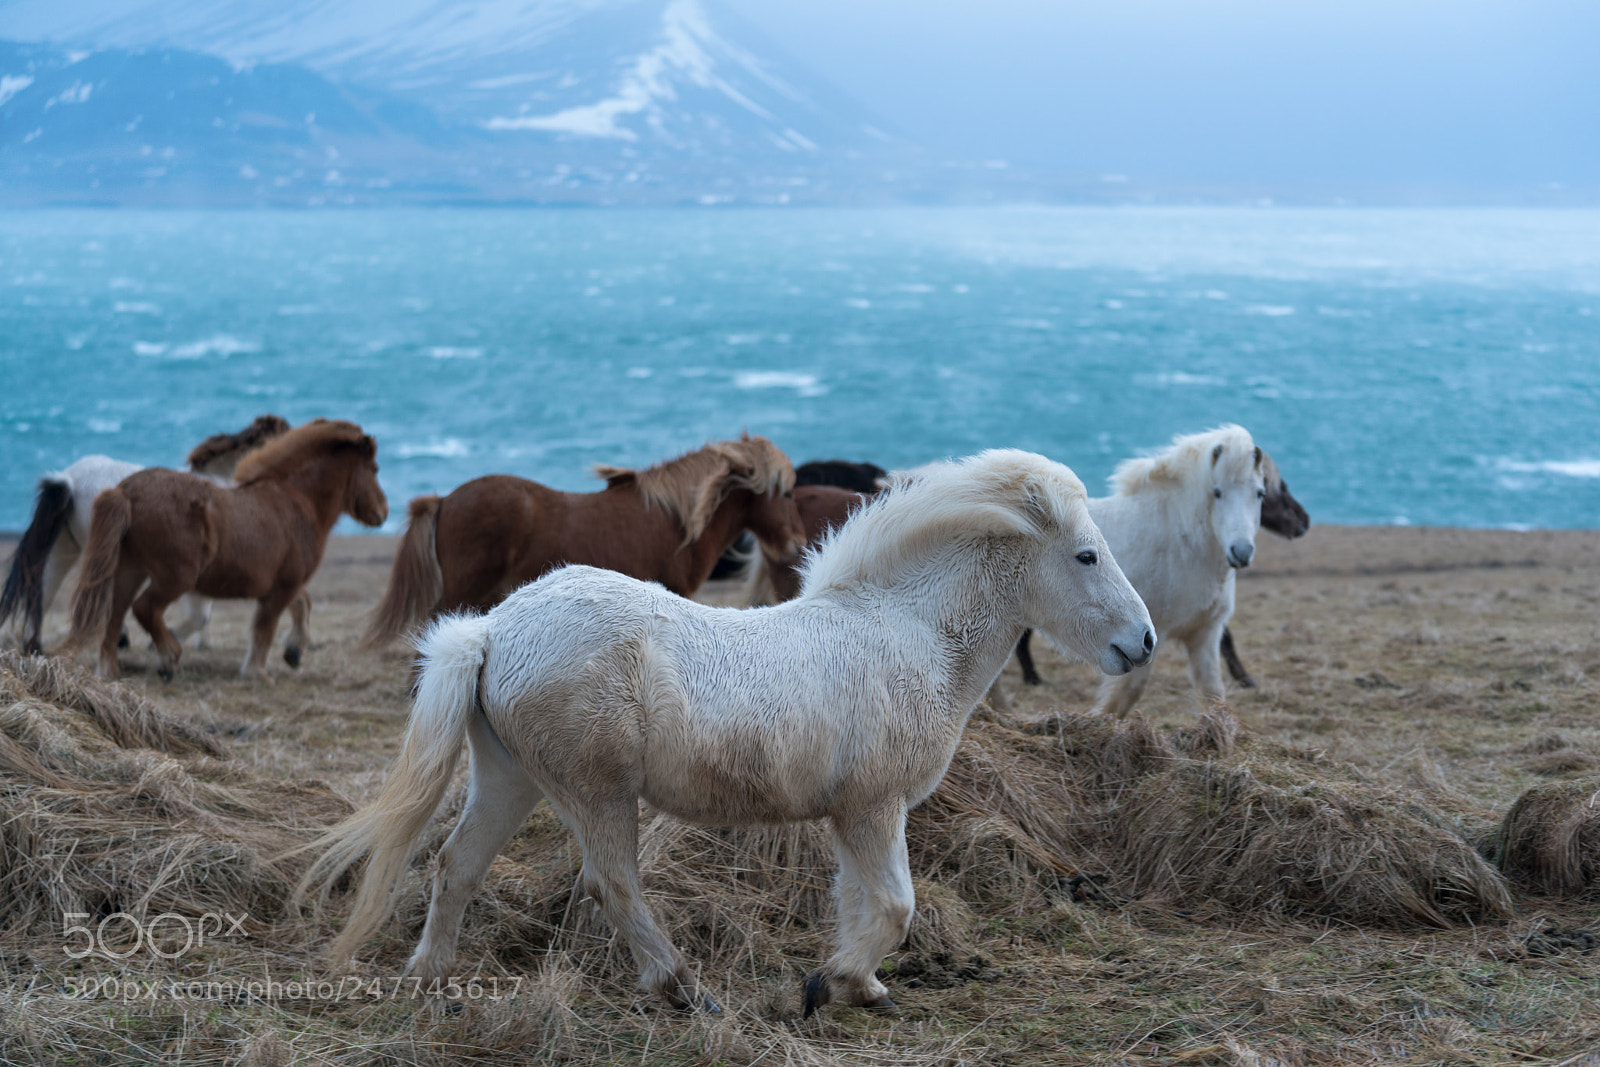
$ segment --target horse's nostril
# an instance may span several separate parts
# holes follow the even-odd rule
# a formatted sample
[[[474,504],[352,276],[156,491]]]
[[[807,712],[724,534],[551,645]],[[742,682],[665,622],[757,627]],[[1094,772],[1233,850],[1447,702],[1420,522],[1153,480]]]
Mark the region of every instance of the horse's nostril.
[[[1155,637],[1152,631],[1147,628],[1144,634],[1143,641],[1143,648],[1147,653],[1153,651],[1155,641]]]

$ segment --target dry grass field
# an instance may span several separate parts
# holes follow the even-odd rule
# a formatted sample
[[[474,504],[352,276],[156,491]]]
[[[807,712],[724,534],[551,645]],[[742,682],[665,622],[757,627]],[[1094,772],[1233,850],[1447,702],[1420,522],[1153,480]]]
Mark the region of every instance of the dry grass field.
[[[718,1017],[681,1015],[634,994],[628,957],[573,889],[578,859],[571,836],[541,807],[499,860],[467,918],[458,973],[470,982],[452,1010],[415,1001],[393,984],[421,927],[426,855],[398,915],[347,976],[323,974],[317,962],[341,903],[321,917],[290,915],[284,897],[299,862],[272,858],[374,792],[405,726],[407,658],[356,651],[360,617],[383,588],[392,541],[336,538],[314,583],[313,643],[299,672],[274,659],[274,686],[237,678],[249,606],[218,604],[211,651],[186,650],[177,681],[161,683],[141,633],[123,654],[124,685],[106,688],[11,657],[0,663],[0,1061],[21,1064],[453,1064],[457,1063],[782,1064],[1464,1064],[1600,1066],[1600,533],[1316,527],[1298,543],[1261,537],[1257,565],[1242,577],[1233,633],[1260,687],[1230,692],[1231,710],[1202,720],[1180,664],[1164,658],[1139,714],[1122,725],[1087,720],[1096,675],[1035,646],[1046,685],[1026,690],[1009,666],[1010,713],[980,708],[945,786],[913,816],[910,836],[920,909],[905,947],[883,963],[899,1011],[885,1016],[837,1006],[800,1020],[800,980],[825,950],[831,859],[822,827],[710,831],[641,813],[648,893],[726,1011]],[[228,914],[185,948],[183,923],[160,915]],[[91,943],[65,923],[97,928],[96,955],[68,957]],[[1526,796],[1508,833],[1501,821]]]

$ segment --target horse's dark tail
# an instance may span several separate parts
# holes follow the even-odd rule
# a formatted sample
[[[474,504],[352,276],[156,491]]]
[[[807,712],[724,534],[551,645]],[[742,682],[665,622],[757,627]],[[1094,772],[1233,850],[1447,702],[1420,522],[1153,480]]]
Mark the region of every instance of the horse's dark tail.
[[[39,483],[34,514],[13,555],[10,569],[0,594],[0,626],[16,615],[21,615],[24,651],[39,652],[44,609],[44,569],[56,542],[69,520],[73,506],[71,482],[60,475],[46,475]]]
[[[412,499],[408,506],[408,521],[393,562],[390,581],[383,599],[370,617],[362,642],[363,647],[374,648],[386,645],[407,632],[417,629],[437,607],[444,591],[443,573],[437,557],[436,530],[442,498],[436,495],[424,495]]]
[[[132,501],[120,487],[114,486],[104,490],[96,497],[92,508],[89,534],[82,560],[79,581],[73,600],[71,633],[56,654],[69,657],[92,639],[104,637],[111,613],[122,540],[132,524]]]

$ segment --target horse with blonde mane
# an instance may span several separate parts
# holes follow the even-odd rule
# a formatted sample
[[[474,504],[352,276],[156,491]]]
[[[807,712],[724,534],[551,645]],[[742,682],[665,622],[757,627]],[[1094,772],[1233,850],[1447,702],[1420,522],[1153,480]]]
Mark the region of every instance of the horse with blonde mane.
[[[60,472],[48,473],[39,480],[35,511],[16,548],[0,599],[0,626],[15,619],[6,639],[29,653],[41,651],[43,618],[87,543],[91,509],[95,496],[142,468],[139,464],[94,455],[82,457]],[[234,467],[244,455],[288,431],[290,425],[276,414],[264,414],[240,432],[212,435],[193,449],[188,458],[189,470],[230,485]],[[205,628],[210,616],[210,600],[191,595],[183,597],[184,619],[172,632],[180,642],[197,633],[199,647],[207,647]]]
[[[692,822],[716,825],[831,820],[839,860],[837,949],[805,982],[805,1014],[836,998],[869,1008],[893,1007],[875,968],[906,934],[915,906],[905,838],[906,812],[937,787],[975,705],[1004,663],[1023,627],[1032,626],[1113,674],[1147,663],[1155,645],[1149,617],[1088,514],[1082,484],[1067,468],[1026,452],[994,451],[913,471],[860,509],[807,560],[802,595],[782,605],[746,610],[707,607],[622,575],[585,566],[566,566],[517,591],[485,616],[453,616],[436,621],[421,641],[422,665],[403,748],[375,801],[307,847],[323,849],[296,891],[321,895],[362,855],[370,856],[355,901],[331,955],[344,961],[393,910],[402,880],[452,777],[463,743],[469,747],[471,772],[465,811],[441,851],[425,930],[406,971],[426,983],[451,973],[463,912],[492,861],[542,797],[574,833],[583,853],[582,885],[630,947],[644,989],[685,1007],[717,1010],[689,963],[664,933],[642,897],[638,853],[638,801]]]
[[[305,644],[309,599],[303,588],[320,563],[328,535],[341,513],[369,526],[380,526],[388,516],[387,502],[377,481],[376,443],[352,422],[318,419],[298,427],[245,457],[235,469],[236,487],[224,488],[201,475],[155,468],[138,471],[96,496],[73,611],[72,630],[58,654],[71,657],[96,636],[100,636],[99,673],[117,678],[117,635],[130,603],[137,621],[153,637],[160,659],[159,675],[170,681],[182,649],[162,618],[167,605],[192,590],[210,598],[253,599],[259,602],[242,671],[268,680],[265,662],[281,613],[289,607],[293,626],[283,654],[291,668],[298,665]]]
[[[492,475],[469,481],[446,496],[420,496],[410,501],[408,525],[397,550],[385,596],[371,617],[363,642],[367,647],[381,647],[442,613],[487,610],[520,586],[563,564],[589,564],[660,584],[682,596],[690,596],[706,580],[719,557],[747,527],[779,557],[794,558],[804,545],[804,532],[792,497],[795,475],[788,459],[767,438],[745,434],[738,440],[720,441],[644,470],[601,465],[594,468],[607,487],[595,493],[566,493],[510,475]]]
[[[1206,704],[1225,697],[1219,650],[1221,634],[1234,610],[1236,570],[1252,562],[1263,494],[1262,453],[1244,428],[1230,424],[1199,434],[1175,437],[1168,448],[1153,456],[1123,461],[1112,476],[1113,495],[1088,501],[1089,510],[1148,609],[1162,643],[1174,642],[1187,651],[1190,679]],[[1118,678],[1102,680],[1093,711],[1114,716],[1127,715],[1140,697],[1153,669],[1147,663]]]
[[[1291,493],[1271,455],[1263,450],[1260,455],[1264,492],[1260,508],[1260,529],[1290,540],[1303,536],[1310,527],[1310,519],[1304,508]],[[1229,628],[1224,626],[1219,643],[1219,651],[1231,677],[1243,688],[1253,688],[1256,684],[1239,657]],[[1024,632],[1017,646],[1017,657],[1025,685],[1038,685],[1042,683],[1031,655],[1029,632]]]

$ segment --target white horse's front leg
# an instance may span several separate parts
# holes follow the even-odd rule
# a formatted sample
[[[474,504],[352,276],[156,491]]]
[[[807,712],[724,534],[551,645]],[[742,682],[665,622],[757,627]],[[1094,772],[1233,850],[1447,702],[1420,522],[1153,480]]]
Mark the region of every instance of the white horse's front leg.
[[[1126,716],[1138,702],[1151,677],[1153,666],[1153,660],[1121,676],[1102,678],[1092,714],[1106,715],[1118,718]]]
[[[1226,699],[1220,649],[1221,634],[1226,625],[1224,621],[1209,627],[1192,637],[1189,646],[1189,673],[1193,684],[1206,705]]]
[[[838,944],[834,955],[805,981],[804,1015],[808,1017],[838,995],[853,1005],[876,1009],[894,1008],[886,988],[874,975],[883,958],[904,940],[914,914],[915,903],[905,838],[905,806],[901,802],[869,813],[833,817],[839,868],[836,889],[839,920]]]
[[[468,798],[462,816],[439,853],[430,906],[423,934],[406,968],[406,975],[420,978],[425,987],[435,979],[448,979],[454,962],[463,912],[480,885],[493,859],[511,839],[543,794],[532,778],[516,763],[479,713],[468,725],[471,766]]]

